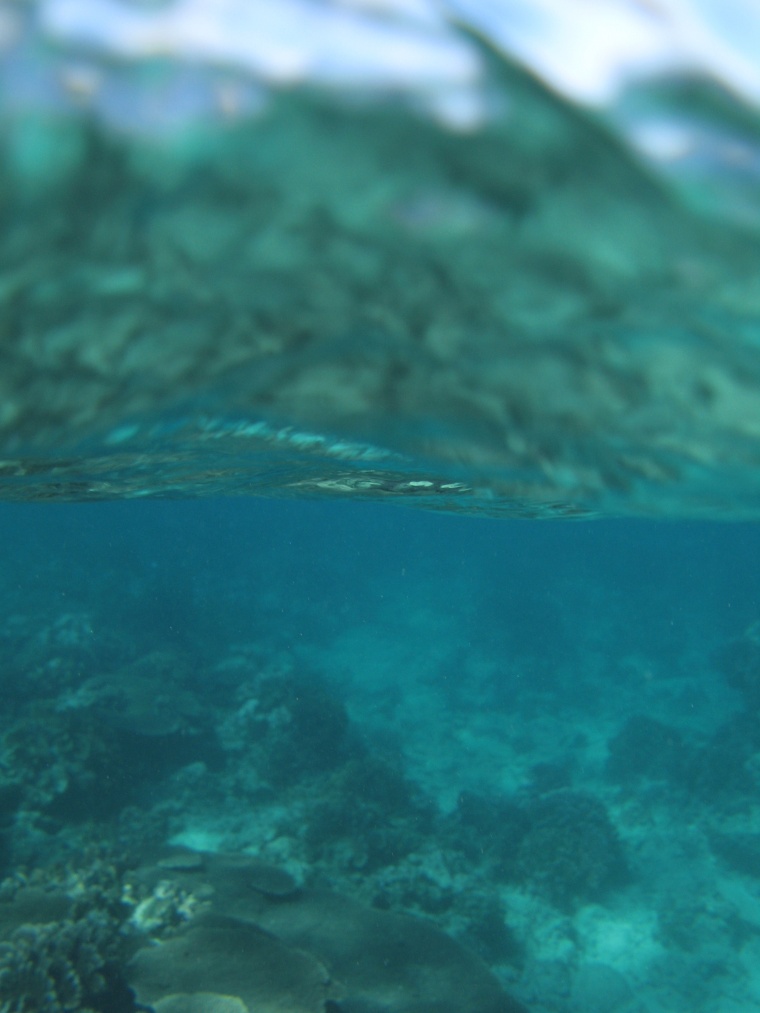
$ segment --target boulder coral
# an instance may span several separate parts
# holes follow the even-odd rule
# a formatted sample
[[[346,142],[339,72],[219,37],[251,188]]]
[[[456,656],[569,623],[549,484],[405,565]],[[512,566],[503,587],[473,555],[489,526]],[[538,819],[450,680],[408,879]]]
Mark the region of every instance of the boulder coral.
[[[603,802],[590,793],[563,788],[540,794],[522,793],[512,796],[488,796],[464,792],[451,822],[453,840],[471,862],[486,857],[492,864],[492,873],[496,878],[525,885],[561,909],[571,910],[581,904],[599,900],[607,890],[625,878],[626,866],[621,841]]]
[[[626,869],[621,842],[603,803],[592,795],[581,791],[561,790],[529,800],[525,807],[528,828],[519,846],[517,864],[519,872],[535,889],[560,908],[570,909],[580,903],[595,901],[610,887],[624,878]]]

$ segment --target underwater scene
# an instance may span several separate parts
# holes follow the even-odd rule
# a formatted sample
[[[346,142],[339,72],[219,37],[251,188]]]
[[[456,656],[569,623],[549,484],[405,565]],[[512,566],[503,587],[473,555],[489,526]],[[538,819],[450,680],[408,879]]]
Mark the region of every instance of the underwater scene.
[[[188,1013],[629,1013],[691,1011],[742,1013],[760,1009],[760,570],[760,531],[753,525],[629,521],[555,522],[451,517],[388,505],[214,499],[192,502],[5,505],[2,518],[0,794],[0,1010]]]
[[[0,0],[0,1013],[760,1013],[760,24],[753,0],[237,0]]]

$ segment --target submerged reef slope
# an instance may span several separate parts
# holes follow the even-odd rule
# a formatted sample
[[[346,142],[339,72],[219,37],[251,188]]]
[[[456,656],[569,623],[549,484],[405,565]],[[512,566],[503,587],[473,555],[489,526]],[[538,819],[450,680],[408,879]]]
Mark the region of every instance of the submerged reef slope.
[[[657,719],[641,713],[641,685],[610,679],[604,697],[580,707],[577,696],[554,689],[552,713],[534,706],[533,688],[497,698],[487,674],[474,701],[432,681],[426,664],[415,669],[414,653],[399,669],[400,688],[377,701],[348,693],[326,645],[288,650],[289,629],[267,624],[254,643],[224,644],[203,656],[148,638],[132,640],[116,620],[76,610],[68,600],[65,615],[11,614],[0,625],[0,661],[5,697],[0,723],[0,1006],[3,1013],[135,1013],[146,1006],[160,1013],[431,1013],[559,1013],[721,1009],[732,996],[741,1012],[757,1007],[758,918],[755,900],[760,868],[756,805],[760,749],[756,717],[757,628],[714,645],[715,686],[690,670],[669,674],[656,689],[666,704]],[[452,669],[444,653],[438,663],[438,677]]]
[[[203,913],[165,942],[137,953],[130,974],[138,996],[153,1002],[175,992],[185,993],[217,991],[240,996],[251,1009],[276,1009],[286,991],[293,989],[292,1009],[306,1011],[380,1009],[395,1013],[421,1013],[432,1008],[443,1013],[520,1013],[524,1008],[505,994],[481,961],[423,919],[370,909],[336,893],[301,889],[294,883],[283,896],[277,869],[278,893],[268,892],[262,864],[242,856],[207,855],[192,870],[178,877],[183,889],[210,898]]]
[[[284,872],[249,857],[181,853],[135,869],[121,869],[100,858],[87,871],[37,875],[35,883],[6,880],[0,900],[0,1008],[5,1013],[133,1013],[150,1008],[158,1013],[218,1010],[231,1013],[348,1013],[354,1010],[381,1010],[391,1013],[525,1013],[523,1006],[508,996],[480,959],[420,918],[371,910],[334,892],[302,890],[293,880],[283,894]]]
[[[154,494],[269,494],[399,497],[444,509],[539,515],[610,512],[756,515],[760,379],[754,345],[758,316],[755,282],[760,264],[756,239],[736,226],[700,218],[657,182],[605,128],[482,44],[489,114],[476,130],[454,132],[397,100],[354,102],[306,89],[269,93],[255,116],[196,124],[160,138],[108,127],[97,114],[53,113],[7,102],[2,115],[0,224],[0,400],[0,494],[6,497],[83,499]],[[172,67],[161,64],[151,69],[172,79]]]

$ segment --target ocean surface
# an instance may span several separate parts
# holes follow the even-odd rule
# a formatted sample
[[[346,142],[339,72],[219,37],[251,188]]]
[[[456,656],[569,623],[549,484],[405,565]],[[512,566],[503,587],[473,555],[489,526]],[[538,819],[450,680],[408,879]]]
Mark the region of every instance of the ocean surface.
[[[760,1013],[760,267],[757,109],[725,82],[694,71],[638,83],[609,110],[588,110],[496,46],[481,25],[423,32],[419,4],[405,71],[443,46],[448,84],[295,80],[293,49],[264,46],[268,71],[176,58],[168,4],[123,5],[118,33],[92,18],[110,5],[54,1],[0,9],[0,1013]],[[692,145],[660,162],[633,145],[630,124],[654,115],[691,131]]]

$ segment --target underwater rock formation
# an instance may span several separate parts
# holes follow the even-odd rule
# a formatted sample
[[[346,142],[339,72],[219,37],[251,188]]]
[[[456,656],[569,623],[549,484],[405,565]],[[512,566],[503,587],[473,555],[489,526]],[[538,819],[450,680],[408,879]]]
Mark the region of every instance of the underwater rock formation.
[[[102,815],[118,808],[124,799],[125,772],[123,755],[114,736],[90,714],[72,711],[61,713],[40,707],[36,715],[20,719],[3,735],[0,747],[3,763],[13,776],[23,795],[23,807],[29,812],[57,810],[61,816],[81,818],[85,815]]]
[[[760,708],[760,623],[752,623],[740,637],[732,639],[713,652],[712,661],[715,668],[725,679],[727,684],[740,695],[742,706],[718,726],[705,742],[692,751],[685,773],[684,783],[690,792],[719,809],[726,806],[749,805],[757,790],[760,776],[760,726],[757,719]]]
[[[170,652],[151,652],[125,663],[123,654],[109,653],[111,641],[107,631],[103,638],[107,648],[99,653],[82,621],[64,615],[65,622],[45,626],[38,636],[25,636],[14,657],[34,689],[13,699],[0,729],[0,863],[4,830],[20,812],[25,829],[46,827],[47,831],[86,819],[107,820],[174,771],[192,762],[203,762],[212,767],[222,762],[209,707],[203,707],[192,687],[191,671],[181,658]],[[103,670],[98,666],[106,656],[118,667]]]
[[[78,611],[64,613],[54,618],[32,615],[14,616],[15,622],[5,622],[2,632],[2,645],[6,653],[6,662],[17,677],[8,687],[9,702],[13,707],[23,703],[29,694],[22,694],[17,701],[16,694],[21,687],[33,687],[36,695],[52,697],[60,693],[79,687],[84,679],[105,671],[112,671],[133,658],[134,646],[118,633],[107,627],[99,627],[97,637],[94,633],[95,623],[90,613]]]
[[[724,832],[714,831],[709,835],[711,850],[732,869],[738,873],[760,879],[760,833],[750,832]]]
[[[11,833],[16,814],[23,797],[23,790],[20,784],[0,774],[0,878],[5,874],[9,855]]]
[[[216,755],[213,740],[177,730],[165,735],[145,734],[114,726],[102,718],[96,709],[65,710],[61,712],[39,707],[36,715],[17,720],[0,739],[0,756],[7,769],[13,773],[14,784],[22,796],[21,806],[29,813],[44,812],[47,817],[71,821],[93,818],[102,819],[115,814],[148,787],[154,787],[160,778],[191,761]]]

